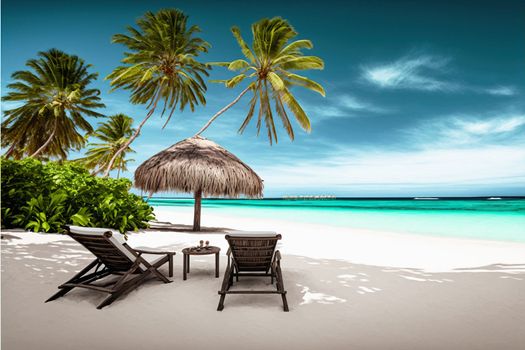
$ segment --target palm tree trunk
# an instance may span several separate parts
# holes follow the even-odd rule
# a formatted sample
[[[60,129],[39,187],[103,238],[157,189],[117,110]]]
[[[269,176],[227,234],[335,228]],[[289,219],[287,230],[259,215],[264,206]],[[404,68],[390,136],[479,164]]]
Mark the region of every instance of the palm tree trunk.
[[[4,155],[5,158],[7,159],[14,151],[17,143],[15,142],[13,142],[13,143]]]
[[[135,132],[126,143],[124,143],[120,149],[115,153],[108,164],[108,165],[104,173],[104,177],[108,177],[111,170],[115,162],[118,157],[124,150],[128,148],[131,143],[138,137],[143,126],[146,122],[152,115],[156,108],[159,99],[161,94],[159,93],[152,108],[148,113],[147,115],[142,121],[138,127]]]
[[[118,180],[120,175],[121,169],[121,163],[118,168],[117,177]]]
[[[225,112],[240,100],[244,94],[250,90],[250,86],[249,86],[241,92],[237,97],[237,98],[227,105],[220,110],[213,116],[210,119],[194,136],[198,136],[199,135],[207,129],[216,118]]]
[[[52,140],[53,139],[58,127],[58,118],[55,118],[55,121],[53,130],[51,134],[47,140],[37,151],[33,153],[30,157],[34,157],[36,156],[44,150],[49,144]]]

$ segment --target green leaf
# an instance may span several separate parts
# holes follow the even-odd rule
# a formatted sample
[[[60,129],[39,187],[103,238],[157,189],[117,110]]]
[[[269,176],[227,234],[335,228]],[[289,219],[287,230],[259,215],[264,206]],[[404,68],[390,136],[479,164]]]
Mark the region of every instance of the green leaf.
[[[318,83],[305,77],[295,74],[290,73],[285,76],[290,80],[289,82],[294,85],[297,85],[302,86],[319,93],[320,94],[324,97],[326,96],[325,91],[323,87]]]
[[[231,88],[235,87],[237,85],[246,78],[246,75],[244,74],[240,74],[236,76],[225,82],[226,87]]]
[[[250,67],[250,64],[244,60],[240,59],[233,61],[228,65],[228,69],[232,71],[235,71],[248,68]]]
[[[284,83],[280,77],[276,74],[273,72],[269,72],[268,75],[268,79],[275,90],[280,91],[284,89],[285,87]]]
[[[231,29],[232,32],[240,47],[242,52],[249,61],[253,63],[257,63],[255,57],[242,37],[239,28],[234,26]]]
[[[6,228],[23,227],[32,231],[59,232],[62,225],[71,224],[86,226],[108,227],[121,230],[144,228],[148,226],[147,220],[153,220],[152,209],[141,197],[129,192],[131,182],[127,179],[102,178],[91,176],[83,166],[70,162],[56,162],[50,161],[43,163],[30,157],[22,160],[1,159],[1,203],[2,225]]]

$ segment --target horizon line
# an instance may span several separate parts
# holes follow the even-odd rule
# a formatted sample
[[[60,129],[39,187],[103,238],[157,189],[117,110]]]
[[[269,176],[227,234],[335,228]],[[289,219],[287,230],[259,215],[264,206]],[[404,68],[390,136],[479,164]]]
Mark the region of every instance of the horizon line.
[[[463,200],[468,199],[473,200],[477,199],[482,200],[487,200],[492,199],[496,200],[501,199],[501,200],[510,199],[525,199],[525,195],[513,196],[504,196],[494,195],[492,196],[411,196],[401,197],[397,196],[387,197],[354,197],[344,196],[340,197],[336,196],[331,197],[309,196],[293,196],[275,197],[253,198],[227,198],[215,197],[203,198],[203,200],[317,200],[391,200]],[[154,199],[195,199],[192,197],[159,197],[155,196],[148,198],[148,196],[141,196],[149,200]]]

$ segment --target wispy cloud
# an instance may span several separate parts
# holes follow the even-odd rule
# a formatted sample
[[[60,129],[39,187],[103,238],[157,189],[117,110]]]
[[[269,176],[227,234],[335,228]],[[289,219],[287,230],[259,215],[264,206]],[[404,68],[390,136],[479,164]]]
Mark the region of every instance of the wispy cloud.
[[[430,55],[408,55],[390,63],[362,67],[362,77],[369,82],[383,88],[395,88],[425,90],[429,91],[442,90],[454,90],[458,88],[456,84],[440,80],[434,76],[437,73],[441,73],[449,62],[449,59]]]
[[[382,114],[391,112],[390,109],[382,107],[349,94],[342,94],[323,101],[322,104],[310,105],[306,104],[305,109],[314,121],[317,120],[323,120],[331,118],[344,117],[350,118],[361,117],[371,114]]]
[[[481,135],[498,134],[512,132],[516,130],[525,124],[525,115],[516,115],[518,116],[513,116],[493,118],[488,120],[472,121],[457,121],[458,125],[465,131],[471,134],[477,135]]]
[[[343,188],[347,186],[356,187],[364,187],[407,185],[449,185],[476,184],[488,186],[499,186],[507,184],[516,184],[525,185],[525,149],[520,145],[512,146],[488,146],[479,148],[459,149],[452,148],[417,150],[410,152],[403,152],[386,149],[358,149],[351,151],[343,151],[321,161],[317,160],[271,166],[260,169],[260,174],[264,178],[266,186],[279,188],[318,187],[321,177],[323,186],[327,189]]]
[[[496,86],[498,87],[489,88],[484,90],[484,92],[485,92],[492,95],[501,96],[513,96],[517,94],[517,90],[513,87],[507,86]]]
[[[419,126],[403,130],[404,138],[399,145],[379,145],[372,147],[361,147],[343,148],[334,146],[330,155],[321,159],[303,160],[294,163],[270,164],[259,169],[267,187],[302,191],[306,191],[310,188],[318,188],[321,180],[325,190],[355,195],[387,194],[446,195],[471,191],[498,193],[510,188],[525,188],[525,139],[523,131],[525,127],[525,113],[509,114],[501,113],[492,117],[453,116],[421,122]]]
[[[523,130],[525,127],[525,114],[513,113],[500,113],[495,116],[477,115],[479,116],[465,115],[454,115],[421,122],[420,124],[405,131],[416,144],[423,145],[427,147],[433,147],[446,145],[451,146],[471,146],[506,143],[512,142],[516,139],[521,139],[525,141]]]
[[[365,81],[381,88],[392,89],[406,89],[428,91],[440,91],[449,92],[466,91],[497,96],[513,96],[517,94],[516,88],[511,86],[500,85],[492,87],[481,87],[458,82],[451,79],[444,79],[449,69],[450,58],[426,54],[415,54],[411,53],[395,61],[388,63],[365,65],[361,66],[361,78]]]
[[[349,110],[358,111],[364,111],[376,113],[386,113],[390,112],[390,110],[365,101],[359,99],[353,96],[346,94],[338,98],[340,106]]]

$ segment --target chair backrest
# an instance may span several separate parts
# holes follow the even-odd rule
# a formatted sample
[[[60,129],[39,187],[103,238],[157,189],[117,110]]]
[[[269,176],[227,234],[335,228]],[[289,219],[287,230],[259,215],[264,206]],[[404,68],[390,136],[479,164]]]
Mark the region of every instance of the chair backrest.
[[[262,271],[267,272],[270,268],[277,242],[277,241],[281,239],[281,235],[274,232],[236,232],[226,235],[225,237],[229,244],[233,256],[234,262],[240,272],[245,271]]]
[[[111,229],[101,228],[93,228],[74,226],[66,226],[66,230],[71,237],[91,252],[107,267],[113,270],[122,271],[127,271],[136,259],[136,258],[125,245],[125,241],[122,234]]]

